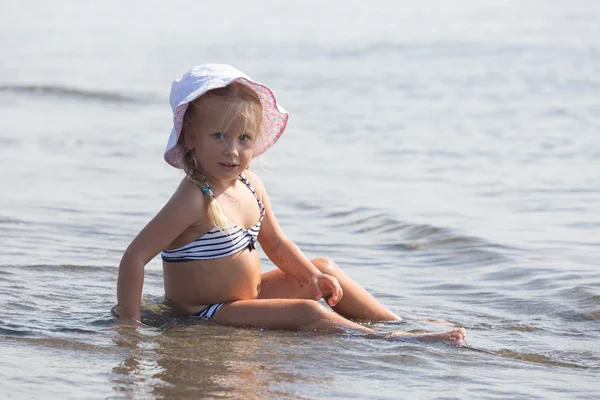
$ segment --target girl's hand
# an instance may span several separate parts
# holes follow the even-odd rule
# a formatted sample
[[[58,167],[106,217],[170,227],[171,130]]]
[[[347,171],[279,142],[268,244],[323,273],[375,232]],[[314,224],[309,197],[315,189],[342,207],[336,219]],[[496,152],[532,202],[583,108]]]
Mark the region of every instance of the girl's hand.
[[[128,317],[119,317],[117,321],[118,325],[123,327],[134,328],[148,328],[149,326],[134,318]]]
[[[309,280],[310,284],[315,288],[317,294],[315,300],[319,301],[323,297],[323,293],[327,295],[331,294],[327,299],[328,304],[333,307],[340,301],[343,295],[342,289],[338,281],[335,277],[320,273],[311,276]]]
[[[136,328],[145,328],[150,326],[144,324],[139,320],[133,317],[126,315],[125,310],[121,305],[117,304],[111,310],[112,314],[117,318],[117,324],[120,326]]]

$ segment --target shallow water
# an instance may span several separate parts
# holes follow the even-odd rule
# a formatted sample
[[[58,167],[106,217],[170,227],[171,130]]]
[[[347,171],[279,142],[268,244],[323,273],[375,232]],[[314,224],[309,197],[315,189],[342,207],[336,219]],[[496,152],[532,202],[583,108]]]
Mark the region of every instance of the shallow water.
[[[92,5],[68,1],[52,2],[30,1],[10,4],[0,15],[0,163],[0,373],[2,397],[103,398],[473,398],[595,398],[600,387],[600,167],[600,7],[596,1],[510,1],[496,6],[468,0],[395,5],[384,2],[305,2],[294,4],[227,2],[227,13],[217,4],[170,2],[120,3],[112,0]],[[120,257],[127,244],[169,197],[182,175],[161,160],[170,125],[168,94],[171,80],[194,64],[210,61],[230,63],[271,86],[292,116],[288,130],[274,149],[252,167],[265,183],[282,227],[309,257],[329,256],[406,321],[376,325],[377,330],[442,330],[443,326],[418,321],[424,317],[446,319],[468,329],[467,347],[370,340],[358,337],[234,329],[209,325],[179,324],[137,331],[116,328],[110,313]],[[144,292],[150,301],[160,301],[163,283],[159,259],[147,266]],[[274,267],[263,257],[265,271]]]

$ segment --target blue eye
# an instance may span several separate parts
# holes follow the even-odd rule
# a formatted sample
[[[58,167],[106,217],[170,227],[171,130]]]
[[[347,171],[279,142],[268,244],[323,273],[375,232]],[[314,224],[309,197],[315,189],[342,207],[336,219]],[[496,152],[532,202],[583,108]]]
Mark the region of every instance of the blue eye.
[[[214,133],[213,136],[217,139],[222,139],[224,138],[224,134],[221,132],[216,132],[218,133]]]
[[[246,134],[242,135],[241,135],[239,139],[240,141],[245,142],[249,140],[250,140],[250,136],[246,135]]]

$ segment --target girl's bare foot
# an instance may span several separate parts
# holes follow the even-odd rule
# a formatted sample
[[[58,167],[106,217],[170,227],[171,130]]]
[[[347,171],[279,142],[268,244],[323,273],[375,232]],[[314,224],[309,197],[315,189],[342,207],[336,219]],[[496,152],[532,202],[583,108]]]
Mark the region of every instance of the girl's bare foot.
[[[404,339],[435,342],[446,342],[457,345],[462,345],[464,340],[466,336],[466,332],[464,328],[459,328],[454,330],[444,332],[426,333],[393,332],[391,334],[387,334],[384,338],[391,339]]]

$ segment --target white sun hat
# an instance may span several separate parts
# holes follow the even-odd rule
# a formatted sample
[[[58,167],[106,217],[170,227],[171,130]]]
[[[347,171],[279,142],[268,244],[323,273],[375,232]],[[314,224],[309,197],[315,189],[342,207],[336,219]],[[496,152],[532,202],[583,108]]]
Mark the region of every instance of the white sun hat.
[[[229,65],[221,64],[204,64],[193,68],[174,81],[171,88],[170,101],[173,112],[173,127],[164,154],[165,161],[176,168],[183,168],[183,155],[184,149],[177,145],[178,139],[181,133],[184,115],[188,107],[189,103],[211,90],[224,87],[236,81],[248,86],[256,92],[262,104],[263,111],[260,132],[252,157],[258,157],[275,144],[286,128],[289,117],[289,113],[278,104],[274,92],[268,87],[252,80],[245,74]]]

